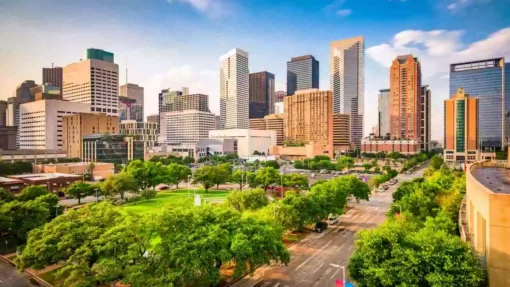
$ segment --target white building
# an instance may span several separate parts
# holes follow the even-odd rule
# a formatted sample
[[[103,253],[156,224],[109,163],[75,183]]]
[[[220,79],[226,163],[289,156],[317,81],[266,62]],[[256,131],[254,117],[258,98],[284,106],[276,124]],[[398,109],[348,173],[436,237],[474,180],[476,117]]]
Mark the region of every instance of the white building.
[[[61,150],[63,146],[62,129],[62,117],[78,113],[86,113],[90,112],[90,104],[55,100],[41,100],[20,105],[20,126],[19,130],[20,144],[20,149],[33,149],[42,150],[46,149],[57,150]]]
[[[284,114],[284,102],[276,102],[274,105],[274,114]]]
[[[379,89],[378,102],[378,116],[379,134],[376,134],[376,136],[380,136],[384,137],[388,134],[390,133],[390,114],[389,116],[390,108],[389,98],[390,96],[390,90],[388,89],[381,89],[380,91]]]
[[[214,130],[216,127],[215,115],[209,112],[205,112],[196,110],[187,110],[183,111],[161,113],[160,132],[160,142],[161,142],[173,145],[188,144],[196,144],[201,139],[209,138],[209,131]]]
[[[118,65],[113,62],[113,54],[105,51],[94,49],[88,49],[87,59],[69,65],[63,68],[63,99],[74,102],[89,103],[91,112],[103,112],[111,116],[118,116],[119,96],[119,90]]]
[[[349,114],[351,121],[351,141],[360,147],[363,136],[364,95],[364,37],[361,36],[353,38],[345,39],[331,42],[330,49],[330,87],[333,92],[333,111],[335,114],[340,113]]]
[[[220,57],[220,102],[221,124],[221,129],[247,129],[249,126],[249,78],[248,53],[238,48],[234,48]]]
[[[270,130],[260,130],[238,129],[232,129],[228,130],[211,130],[209,133],[209,139],[237,139],[237,152],[240,157],[245,157],[252,156],[255,151],[262,153],[268,154],[270,146],[276,146],[276,131]]]

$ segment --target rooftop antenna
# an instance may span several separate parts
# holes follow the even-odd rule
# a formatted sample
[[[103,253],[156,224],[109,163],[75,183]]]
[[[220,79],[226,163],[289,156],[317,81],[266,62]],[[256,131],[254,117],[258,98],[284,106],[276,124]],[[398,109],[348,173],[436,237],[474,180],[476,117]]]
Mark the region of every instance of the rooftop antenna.
[[[51,67],[54,68],[54,63],[52,63]]]
[[[126,87],[128,83],[128,66],[127,55],[126,57]]]

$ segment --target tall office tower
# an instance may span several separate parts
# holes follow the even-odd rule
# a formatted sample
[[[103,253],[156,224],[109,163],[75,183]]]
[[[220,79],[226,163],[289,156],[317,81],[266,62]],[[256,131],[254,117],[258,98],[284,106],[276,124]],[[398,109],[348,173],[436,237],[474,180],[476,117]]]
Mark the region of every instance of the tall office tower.
[[[480,144],[484,147],[500,150],[505,146],[504,124],[505,116],[509,111],[504,112],[505,100],[510,106],[510,90],[505,91],[505,81],[510,85],[510,80],[506,79],[505,70],[504,58],[495,58],[490,59],[461,63],[450,64],[450,94],[455,95],[458,88],[463,88],[466,93],[478,98],[479,104],[479,134]],[[506,119],[510,119],[509,115]],[[510,135],[506,135],[507,139]]]
[[[421,140],[421,130],[420,111],[419,107],[421,95],[421,65],[419,59],[410,55],[400,55],[394,60],[390,69],[390,96],[389,100],[390,110],[390,133],[391,139],[411,139],[417,141]]]
[[[64,116],[77,113],[90,112],[90,105],[86,103],[82,103],[54,100],[42,100],[23,104],[20,105],[19,110],[20,119],[19,136],[20,149],[44,149],[63,150],[62,125],[62,121]]]
[[[505,79],[504,90],[505,88],[504,97],[504,145],[509,146],[510,146],[510,63],[505,63]],[[509,165],[510,167],[510,162]]]
[[[276,131],[276,146],[283,146],[284,140],[284,116],[281,114],[271,114],[264,117],[265,118],[260,118],[250,119],[250,123],[249,128],[251,130],[272,130]]]
[[[63,150],[66,150],[69,158],[83,158],[83,137],[88,135],[97,134],[119,134],[120,129],[119,126],[119,119],[115,116],[109,116],[104,113],[94,113],[87,112],[83,113],[78,113],[71,115],[67,115],[62,118],[62,138]]]
[[[249,74],[249,118],[262,118],[267,115],[274,113],[275,93],[275,78],[274,74],[265,71],[261,72]]]
[[[350,116],[347,114],[333,114],[333,147],[336,154],[342,154],[350,150],[351,144],[350,135],[351,137],[350,128],[351,127],[350,120]]]
[[[132,111],[130,120],[135,120],[139,122],[143,122],[144,116],[144,112],[143,108],[144,104],[144,88],[132,83],[128,83],[120,86],[120,96],[127,97],[127,98],[136,100],[135,104],[130,106]]]
[[[159,103],[159,113],[168,112],[182,111],[187,110],[197,110],[205,112],[209,112],[208,101],[208,95],[200,94],[191,94],[191,95],[187,92],[187,88],[183,88],[183,91],[172,91],[169,89],[165,89],[158,95]]]
[[[45,100],[54,99],[58,100],[62,100],[61,93],[60,95],[61,89],[61,88],[57,86],[53,86],[48,84],[43,84],[37,86],[30,89],[31,96],[33,101]]]
[[[247,129],[249,125],[249,57],[248,53],[238,48],[234,48],[220,57],[220,105],[221,129]]]
[[[152,115],[148,115],[147,118],[147,122],[158,123],[159,123],[159,114],[154,114]]]
[[[421,146],[421,151],[430,151],[431,133],[431,91],[428,85],[421,86],[419,109],[420,113],[419,121],[420,119],[420,126],[421,130],[420,132],[421,140],[420,138]]]
[[[275,94],[275,103],[282,102],[284,101],[284,97],[288,94],[284,91],[276,91]]]
[[[300,143],[307,144],[312,142],[316,145],[322,145],[324,149],[328,151],[329,156],[333,157],[333,116],[332,101],[333,95],[331,91],[322,91],[318,89],[298,90],[294,95],[285,97],[284,103],[285,107],[284,120],[284,134],[285,140],[294,143]]]
[[[27,80],[17,86],[16,91],[15,97],[19,99],[24,102],[28,102],[33,101],[33,98],[30,92],[30,89],[37,86],[37,84],[32,80]]]
[[[289,96],[294,95],[297,90],[310,89],[319,89],[319,62],[311,54],[302,56],[291,58],[291,61],[287,62],[287,95]]]
[[[137,116],[138,118],[143,112],[140,111],[140,106],[136,104],[136,99],[129,98],[124,96],[119,96],[119,112],[118,118],[119,116],[119,121],[132,120],[137,120]]]
[[[390,133],[390,114],[389,116],[390,109],[390,105],[389,101],[390,95],[390,89],[380,89],[378,97],[378,119],[379,133],[377,136],[385,137],[389,137]]]
[[[185,111],[165,112],[161,114],[160,136],[165,143],[173,145],[188,144],[196,144],[201,139],[205,139],[209,137],[209,131],[214,130],[216,126],[215,119],[215,115],[209,112],[205,112],[196,110],[183,110]]]
[[[96,49],[87,49],[86,59],[63,67],[63,99],[68,101],[86,103],[90,104],[92,112],[103,112],[111,116],[118,116],[119,96],[118,89],[119,91],[118,65],[114,63],[114,57],[113,53]]]
[[[7,124],[7,111],[8,105],[7,101],[0,100],[0,126],[6,126]]]
[[[364,37],[360,36],[357,37],[330,42],[330,86],[333,91],[333,112],[349,114],[351,121],[351,141],[357,148],[361,148],[361,142],[363,135],[364,97]]]
[[[63,93],[63,68],[61,67],[52,67],[50,68],[43,68],[42,73],[42,84],[47,84],[50,86],[59,87],[60,93],[61,96]]]
[[[476,161],[478,157],[479,135],[481,131],[479,128],[479,120],[482,120],[479,116],[479,99],[470,97],[463,88],[458,88],[455,94],[449,99],[444,100],[444,111],[445,115],[444,122],[444,157],[447,162],[472,162]]]
[[[221,130],[221,116],[219,116],[215,115],[215,130]]]

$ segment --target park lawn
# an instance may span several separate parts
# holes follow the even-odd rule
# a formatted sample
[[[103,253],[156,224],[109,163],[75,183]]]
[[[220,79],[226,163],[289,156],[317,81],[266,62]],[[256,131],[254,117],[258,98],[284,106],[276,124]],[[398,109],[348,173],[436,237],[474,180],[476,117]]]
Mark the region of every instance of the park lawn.
[[[158,192],[155,198],[148,201],[142,198],[141,198],[135,202],[127,204],[122,206],[124,210],[130,213],[139,214],[155,211],[161,208],[169,206],[184,206],[193,204],[193,190],[189,190],[189,198],[188,195],[188,190],[176,190],[174,191],[166,191]],[[210,198],[224,198],[228,196],[229,192],[227,191],[209,190],[208,194],[204,190],[197,190],[195,194],[201,195],[201,197],[205,199]]]

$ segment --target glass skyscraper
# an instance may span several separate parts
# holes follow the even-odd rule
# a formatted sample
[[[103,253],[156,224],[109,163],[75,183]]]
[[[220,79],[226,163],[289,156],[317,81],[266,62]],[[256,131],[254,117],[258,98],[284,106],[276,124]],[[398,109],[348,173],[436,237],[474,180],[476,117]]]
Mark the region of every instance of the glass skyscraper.
[[[287,95],[290,96],[295,94],[295,91],[299,90],[316,88],[317,90],[319,87],[319,62],[311,55],[302,56],[291,58],[291,61],[287,62]]]
[[[458,88],[464,88],[466,94],[468,94],[479,99],[479,139],[481,148],[493,148],[500,150],[508,140],[504,140],[510,136],[510,115],[508,115],[510,104],[510,98],[509,88],[504,86],[505,76],[505,70],[510,70],[509,66],[505,68],[504,58],[495,58],[470,62],[450,64],[450,96],[455,95]],[[505,136],[504,132],[506,128],[507,132]]]

